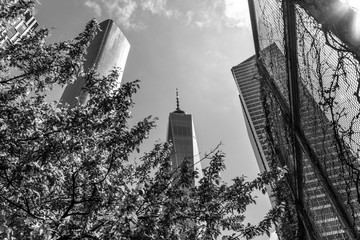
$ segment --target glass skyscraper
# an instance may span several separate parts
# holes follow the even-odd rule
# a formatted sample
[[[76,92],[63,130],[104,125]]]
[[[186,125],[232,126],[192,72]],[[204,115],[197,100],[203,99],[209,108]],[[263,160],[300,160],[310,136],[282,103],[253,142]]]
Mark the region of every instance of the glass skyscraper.
[[[125,66],[128,54],[130,49],[130,45],[126,38],[119,28],[110,18],[100,23],[100,30],[90,44],[87,50],[86,59],[84,63],[84,72],[88,71],[93,68],[102,76],[108,75],[115,67],[120,69],[120,71],[124,71]],[[77,104],[85,104],[88,98],[88,94],[82,89],[85,85],[85,79],[82,77],[78,77],[73,83],[67,85],[61,97],[60,102],[69,104],[69,107],[73,107]],[[118,80],[119,86],[122,78],[122,73]]]
[[[172,161],[172,171],[175,172],[174,176],[176,180],[176,172],[180,171],[181,167],[186,159],[188,163],[193,169],[198,171],[200,178],[202,175],[200,159],[193,120],[192,115],[187,113],[180,109],[179,104],[178,93],[177,96],[177,107],[175,111],[170,113],[169,116],[167,139],[173,146],[171,157]],[[197,184],[199,178],[193,180],[194,187]]]

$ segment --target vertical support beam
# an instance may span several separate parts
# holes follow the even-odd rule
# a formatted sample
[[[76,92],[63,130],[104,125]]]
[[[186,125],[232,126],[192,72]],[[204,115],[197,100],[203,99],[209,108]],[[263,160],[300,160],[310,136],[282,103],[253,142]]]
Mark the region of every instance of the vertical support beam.
[[[298,205],[300,201],[297,201],[297,193],[295,188],[294,179],[289,177],[288,176],[287,183],[291,190],[291,194],[295,203],[296,209],[298,216],[298,221],[306,230],[307,238],[311,240],[316,240],[320,238],[315,228],[313,223],[311,222],[310,217],[305,209],[303,205]],[[291,113],[282,94],[278,89],[273,78],[271,77],[264,64],[261,60],[258,60],[258,65],[259,72],[263,79],[265,84],[271,89],[271,91],[279,105],[281,110],[284,115],[284,118],[289,119],[291,118]],[[285,162],[284,156],[280,155],[278,157],[278,163],[282,166],[286,165],[286,160]],[[307,239],[305,236],[299,236],[299,240]]]
[[[286,59],[288,82],[290,108],[292,129],[296,130],[291,133],[293,144],[294,164],[296,196],[296,205],[302,208],[304,207],[303,198],[303,175],[302,152],[297,139],[295,135],[295,131],[300,128],[300,108],[299,85],[298,72],[297,49],[297,39],[295,5],[294,0],[283,0],[282,3],[283,11],[284,31],[286,55]],[[300,218],[299,220],[299,233],[305,238],[306,228]]]
[[[253,37],[254,44],[255,50],[256,59],[260,58],[259,57],[260,48],[259,43],[259,39],[257,27],[256,17],[256,13],[255,9],[254,0],[248,0],[249,11],[250,15],[252,29]]]

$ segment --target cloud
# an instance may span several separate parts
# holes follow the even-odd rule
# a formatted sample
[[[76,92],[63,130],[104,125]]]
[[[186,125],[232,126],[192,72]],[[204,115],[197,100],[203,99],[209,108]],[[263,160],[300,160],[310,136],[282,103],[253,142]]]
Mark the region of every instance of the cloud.
[[[220,29],[222,24],[222,21],[221,21],[223,13],[223,3],[222,5],[223,0],[215,0],[217,1],[209,0],[208,0],[200,2],[201,3],[196,6],[197,11],[194,11],[194,14],[192,18],[193,22],[192,25],[197,27],[201,29],[204,28],[215,28]]]
[[[113,1],[115,4],[111,4],[110,12],[112,8],[113,13],[111,17],[116,19],[118,23],[118,24],[123,25],[126,29],[131,28],[135,28],[139,27],[134,21],[134,14],[138,6],[135,1],[129,0],[125,0],[121,1]],[[116,2],[118,3],[117,5]]]
[[[187,11],[185,14],[185,19],[184,17],[185,21],[185,25],[188,26],[192,23],[194,15],[194,12],[192,11]]]
[[[89,0],[84,3],[85,5],[86,6],[94,11],[96,15],[96,17],[100,17],[102,14],[102,10],[99,4],[95,2],[89,1]]]
[[[167,2],[167,0],[141,0],[140,3],[141,8],[146,11],[146,10],[149,11],[153,14],[157,14],[161,13],[166,12],[165,9]]]
[[[246,27],[250,26],[250,19],[248,10],[248,6],[246,2],[247,1],[241,0],[243,1],[237,0],[224,0],[225,7],[224,12],[224,21],[227,26],[232,28],[233,27],[237,27],[239,28]]]
[[[102,17],[115,19],[116,23],[126,29],[139,27],[134,21],[134,14],[138,7],[137,3],[132,0],[86,0],[84,5],[94,12],[97,18],[101,18]]]
[[[136,19],[137,13],[141,11],[148,11],[152,14],[163,15],[170,17],[175,16],[177,12],[173,10],[167,9],[166,10],[167,0],[108,0],[86,0],[84,4],[87,7],[95,13],[96,17],[101,18],[111,18],[115,20],[118,25],[125,29],[137,29],[145,27],[141,22]]]
[[[170,19],[175,19],[180,21],[186,26],[196,27],[201,29],[206,28],[215,28],[220,30],[224,27],[231,28],[241,28],[250,26],[249,17],[246,0],[203,0],[194,2],[190,1],[178,1],[177,3],[179,8],[178,10],[175,4],[172,8],[168,6],[168,0],[86,0],[84,4],[88,8],[95,13],[96,17],[101,18],[101,17],[114,19],[118,25],[125,29],[137,29],[145,27],[140,18],[140,12],[148,12],[153,15],[159,15],[164,16]],[[173,3],[177,1],[172,1]]]
[[[222,61],[228,60],[228,57],[224,55],[217,51],[212,50],[208,50],[206,53],[206,55],[217,58],[218,59]]]
[[[248,6],[246,0],[203,0],[198,2],[192,9],[187,12],[183,14],[183,19],[186,19],[186,26],[192,26],[197,27],[201,29],[206,28],[214,28],[220,30],[224,27],[231,28],[250,28],[250,19],[248,11]]]

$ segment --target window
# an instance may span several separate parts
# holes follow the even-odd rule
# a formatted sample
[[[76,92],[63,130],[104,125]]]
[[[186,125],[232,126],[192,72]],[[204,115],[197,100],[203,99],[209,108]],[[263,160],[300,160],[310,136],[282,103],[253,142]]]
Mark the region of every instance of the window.
[[[26,26],[22,21],[16,28],[17,30],[20,34],[20,35],[24,33],[27,27]]]
[[[8,38],[12,38],[17,32],[14,27],[10,27],[12,28],[8,29],[7,33],[8,37]]]

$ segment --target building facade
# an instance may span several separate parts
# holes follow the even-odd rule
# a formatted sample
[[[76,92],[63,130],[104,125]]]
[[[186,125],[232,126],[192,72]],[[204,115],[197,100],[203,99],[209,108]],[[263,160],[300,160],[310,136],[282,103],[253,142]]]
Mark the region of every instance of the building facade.
[[[96,70],[101,76],[107,76],[115,67],[124,72],[125,65],[130,48],[130,45],[126,38],[119,28],[110,18],[100,23],[100,30],[91,42],[87,50],[86,59],[84,63],[84,71],[86,72],[92,69]],[[85,87],[85,78],[79,76],[73,83],[67,85],[60,99],[60,103],[69,105],[69,107],[73,107],[79,104],[84,104],[88,99],[88,93],[82,89]],[[120,85],[122,77],[122,73],[121,72],[117,83]]]
[[[339,5],[339,1],[303,1],[249,0],[251,18],[256,54],[233,68],[232,72],[238,87],[249,136],[261,171],[271,170],[272,164],[288,167],[289,174],[286,179],[298,214],[299,239],[359,239],[360,214],[359,179],[360,174],[359,161],[359,142],[360,122],[358,112],[360,106],[358,74],[359,58],[354,50],[354,36],[350,34],[339,37],[345,31],[350,31],[349,23],[354,16],[353,9],[345,5]],[[335,14],[335,8],[338,15],[327,22],[325,18],[329,14]],[[339,29],[339,21],[345,24]],[[339,9],[345,10],[339,14]]]
[[[177,94],[177,107],[175,111],[170,113],[169,117],[167,135],[167,142],[171,143],[173,146],[171,157],[172,162],[171,166],[172,170],[175,181],[178,175],[176,172],[179,172],[185,160],[193,169],[198,171],[200,178],[195,178],[193,181],[193,186],[197,185],[198,182],[202,175],[200,159],[193,120],[192,115],[187,113],[180,109],[179,105],[178,92]]]
[[[38,25],[38,24],[34,16],[35,12],[31,10],[28,10],[24,15],[12,20],[11,22],[5,24],[4,26],[0,27],[0,47],[6,48],[7,45],[15,43],[35,29]]]
[[[261,172],[270,170],[268,162],[266,158],[267,154],[267,140],[265,132],[265,114],[261,102],[259,74],[256,65],[256,57],[252,56],[238,65],[232,68],[232,72],[238,88],[240,101],[242,106],[246,127],[251,144],[259,167]]]

